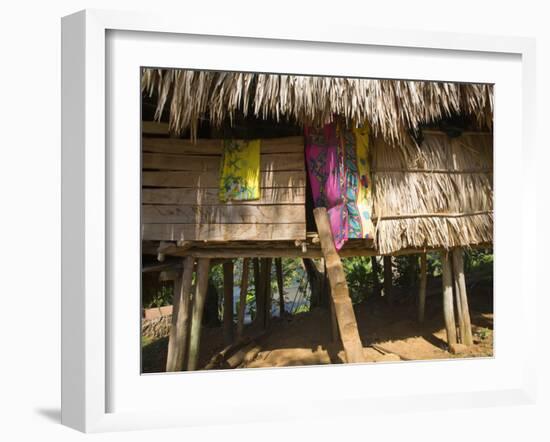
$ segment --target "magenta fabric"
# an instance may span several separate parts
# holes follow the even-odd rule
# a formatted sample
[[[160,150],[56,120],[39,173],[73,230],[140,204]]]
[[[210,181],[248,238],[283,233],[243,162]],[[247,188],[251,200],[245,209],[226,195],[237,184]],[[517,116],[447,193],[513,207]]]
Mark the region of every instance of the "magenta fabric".
[[[326,207],[327,209],[336,249],[339,250],[347,239],[347,218],[345,214],[345,205],[343,199],[341,181],[341,155],[339,155],[339,143],[335,123],[326,124],[323,128],[305,128],[305,153],[309,179],[315,207]]]
[[[305,153],[309,179],[315,207],[326,207],[328,214],[335,246],[337,250],[341,249],[348,238],[368,238],[368,232],[363,231],[362,214],[358,206],[360,178],[357,161],[356,140],[353,131],[345,128],[338,128],[336,124],[332,122],[319,129],[305,127]]]

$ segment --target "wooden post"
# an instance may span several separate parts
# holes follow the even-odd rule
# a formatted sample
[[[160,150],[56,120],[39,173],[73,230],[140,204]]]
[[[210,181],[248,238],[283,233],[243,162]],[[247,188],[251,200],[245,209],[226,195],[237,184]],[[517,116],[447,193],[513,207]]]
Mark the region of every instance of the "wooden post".
[[[260,259],[255,257],[253,261],[252,261],[254,273],[254,301],[256,309],[255,315],[253,319],[255,323],[258,322],[258,313],[260,310],[260,304],[258,300],[261,290],[262,292],[260,281]]]
[[[225,345],[230,345],[233,341],[234,337],[233,328],[233,306],[234,270],[233,261],[231,260],[223,263],[223,273],[224,295],[223,327],[223,332]]]
[[[425,306],[427,283],[427,257],[426,253],[422,253],[420,257],[420,276],[418,298],[418,320],[421,324],[424,320],[425,314]]]
[[[194,267],[194,259],[188,256],[184,259],[182,273],[178,279],[174,296],[172,320],[169,338],[166,371],[170,372],[183,370],[185,363],[190,325],[191,295],[192,279]]]
[[[279,295],[279,314],[280,318],[283,318],[285,310],[284,289],[284,285],[282,265],[282,259],[277,257],[275,261],[276,267],[276,272],[277,280]]]
[[[457,330],[457,342],[464,343],[465,331],[464,327],[463,312],[461,304],[460,294],[460,290],[458,284],[458,280],[455,273],[454,268],[452,269],[453,287],[453,294],[456,310],[456,317],[458,325]],[[453,261],[451,261],[451,265],[453,266]]]
[[[337,342],[339,338],[338,325],[335,309],[333,300],[329,299],[330,310],[331,328],[331,334],[332,342]]]
[[[269,326],[271,318],[272,297],[271,284],[271,276],[272,258],[263,258],[262,263],[262,275],[261,280],[263,284],[264,310],[265,309],[264,315],[264,319],[263,328],[265,329]]]
[[[329,220],[326,208],[317,208],[313,211],[319,234],[322,252],[326,261],[326,265],[331,288],[331,295],[338,324],[341,339],[346,355],[347,362],[364,362],[363,348],[359,334],[356,320],[349,292],[343,267],[339,256],[335,248]]]
[[[441,252],[442,272],[443,298],[443,309],[445,324],[447,335],[447,342],[449,346],[453,345],[457,343],[455,317],[454,318],[453,297],[453,289],[452,274],[450,258],[447,252]]]
[[[237,335],[238,339],[241,339],[243,335],[244,325],[244,321],[246,305],[246,301],[248,290],[248,284],[249,262],[249,258],[243,258],[242,267],[242,276],[240,290],[239,305],[237,321]]]
[[[379,280],[380,268],[378,261],[376,256],[371,256],[371,262],[373,278],[374,295],[376,298],[380,298],[382,293],[382,290],[381,285]]]
[[[208,277],[210,261],[208,258],[199,258],[197,266],[197,273],[194,299],[193,304],[189,351],[188,370],[191,371],[196,370],[198,364],[200,347],[201,325],[208,283]]]
[[[473,343],[471,324],[467,295],[464,271],[463,254],[462,249],[458,248],[453,251],[453,265],[456,279],[457,279],[460,296],[460,303],[462,311],[463,322],[464,326],[463,343],[468,346],[472,345]]]
[[[392,284],[392,277],[393,277],[391,256],[383,256],[384,274],[384,295],[388,303],[393,303]]]

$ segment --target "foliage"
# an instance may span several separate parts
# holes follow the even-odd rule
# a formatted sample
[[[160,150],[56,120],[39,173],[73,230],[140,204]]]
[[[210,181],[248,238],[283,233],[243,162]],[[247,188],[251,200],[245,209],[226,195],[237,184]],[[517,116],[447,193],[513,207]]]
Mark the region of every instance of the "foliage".
[[[342,259],[342,261],[351,298],[353,303],[360,303],[366,299],[368,293],[372,293],[372,289],[374,285],[372,267],[370,257],[355,257]]]
[[[145,308],[150,308],[166,306],[171,304],[173,299],[173,286],[170,284],[163,284],[160,288],[152,298],[145,306]]]

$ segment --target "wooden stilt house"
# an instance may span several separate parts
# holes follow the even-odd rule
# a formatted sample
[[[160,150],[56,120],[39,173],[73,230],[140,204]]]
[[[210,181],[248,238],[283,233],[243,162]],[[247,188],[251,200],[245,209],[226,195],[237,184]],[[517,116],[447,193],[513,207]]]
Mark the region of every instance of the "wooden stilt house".
[[[492,245],[493,228],[492,165],[492,89],[491,85],[316,77],[270,74],[144,69],[142,80],[144,104],[143,114],[158,122],[144,121],[142,143],[142,239],[144,252],[182,257],[182,265],[176,286],[167,367],[169,371],[197,368],[197,352],[209,265],[214,260],[245,258],[248,270],[248,258],[273,259],[285,257],[324,258],[331,287],[331,305],[348,362],[361,362],[364,355],[340,257],[421,254],[420,315],[422,319],[425,294],[425,253],[438,250],[442,257],[444,314],[449,344],[472,344],[462,253],[464,248]],[[326,209],[313,205],[304,152],[304,127],[319,127],[336,119],[346,127],[369,124],[369,167],[371,175],[373,238],[349,239],[340,250],[336,250]],[[260,138],[260,196],[256,200],[221,202],[219,192],[224,138]],[[227,299],[232,298],[232,265],[224,265]],[[270,265],[263,261],[256,271],[266,273]],[[192,287],[192,273],[196,272],[196,285]]]

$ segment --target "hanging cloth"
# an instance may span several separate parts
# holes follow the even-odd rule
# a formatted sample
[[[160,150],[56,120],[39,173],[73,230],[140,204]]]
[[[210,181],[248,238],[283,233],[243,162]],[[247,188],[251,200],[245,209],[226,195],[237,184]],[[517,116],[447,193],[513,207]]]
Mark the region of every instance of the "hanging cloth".
[[[246,200],[255,200],[260,198],[260,139],[255,140],[224,140],[220,172],[220,186],[219,197],[222,202],[233,200],[241,201]]]
[[[335,123],[330,123],[319,129],[305,127],[305,149],[308,172],[315,207],[326,207],[328,214],[336,250],[340,250],[348,238],[373,238],[374,228],[371,219],[372,205],[369,167],[368,160],[368,128],[351,131]]]

